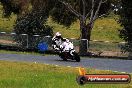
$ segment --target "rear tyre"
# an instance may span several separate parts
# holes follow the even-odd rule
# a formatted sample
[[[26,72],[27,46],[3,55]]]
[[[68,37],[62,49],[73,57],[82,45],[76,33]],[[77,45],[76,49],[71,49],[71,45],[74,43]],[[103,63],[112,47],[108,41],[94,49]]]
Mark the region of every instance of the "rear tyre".
[[[60,52],[59,57],[65,61],[67,61],[66,57],[65,57],[64,53],[61,53]]]

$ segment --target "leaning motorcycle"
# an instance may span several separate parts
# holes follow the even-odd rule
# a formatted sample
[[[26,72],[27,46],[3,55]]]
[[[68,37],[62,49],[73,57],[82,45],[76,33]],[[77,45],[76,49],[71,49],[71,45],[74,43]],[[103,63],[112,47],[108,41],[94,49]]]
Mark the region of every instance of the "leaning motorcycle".
[[[66,39],[59,47],[58,45],[58,50],[57,50],[59,54],[60,58],[61,58],[65,61],[69,60],[67,59],[76,60],[78,62],[80,62],[80,57],[76,51],[75,51],[73,43],[69,41]]]

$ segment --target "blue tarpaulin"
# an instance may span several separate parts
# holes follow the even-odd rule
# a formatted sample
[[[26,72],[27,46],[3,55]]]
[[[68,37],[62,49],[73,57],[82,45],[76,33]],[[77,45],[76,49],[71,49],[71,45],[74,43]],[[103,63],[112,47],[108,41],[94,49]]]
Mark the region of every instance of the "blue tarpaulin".
[[[40,42],[38,45],[38,50],[42,52],[47,51],[48,50],[48,46],[47,43],[43,42]]]

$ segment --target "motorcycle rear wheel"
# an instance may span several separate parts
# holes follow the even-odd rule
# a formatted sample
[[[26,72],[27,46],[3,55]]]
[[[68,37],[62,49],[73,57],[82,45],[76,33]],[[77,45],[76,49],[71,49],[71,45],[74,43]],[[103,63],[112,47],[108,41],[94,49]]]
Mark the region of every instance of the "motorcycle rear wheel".
[[[61,53],[60,52],[59,57],[65,61],[67,61],[67,59],[64,54],[65,53]]]

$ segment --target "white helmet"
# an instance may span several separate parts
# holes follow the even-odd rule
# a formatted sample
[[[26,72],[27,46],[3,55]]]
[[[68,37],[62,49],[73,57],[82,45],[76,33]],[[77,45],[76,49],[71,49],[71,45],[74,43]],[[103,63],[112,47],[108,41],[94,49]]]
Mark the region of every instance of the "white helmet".
[[[56,36],[60,36],[62,35],[58,32],[54,35]]]

